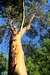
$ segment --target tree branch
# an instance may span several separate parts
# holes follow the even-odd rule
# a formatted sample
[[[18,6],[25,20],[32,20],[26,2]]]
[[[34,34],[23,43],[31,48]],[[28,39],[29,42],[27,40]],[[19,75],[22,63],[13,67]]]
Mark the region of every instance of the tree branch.
[[[22,31],[23,26],[25,18],[25,11],[24,4],[24,0],[21,2],[23,2],[22,5],[22,23],[20,31],[21,30]]]
[[[30,23],[32,21],[35,16],[35,13],[34,13],[30,20]]]
[[[10,17],[9,20],[9,26],[12,32],[15,30],[12,28],[12,25],[13,19],[10,23]]]
[[[34,13],[29,22],[27,26],[26,24],[26,30],[29,30],[30,28],[30,24],[33,19],[34,17],[35,19],[35,13]]]
[[[33,11],[31,11],[27,16],[26,14],[26,18],[27,18],[33,13],[35,12]]]

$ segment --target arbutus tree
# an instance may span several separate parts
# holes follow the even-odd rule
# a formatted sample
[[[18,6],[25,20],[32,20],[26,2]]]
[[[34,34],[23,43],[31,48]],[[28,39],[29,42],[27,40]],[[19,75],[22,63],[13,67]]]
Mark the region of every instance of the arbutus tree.
[[[18,45],[21,44],[21,38],[20,37],[22,37],[22,34],[24,34],[24,32],[27,30],[27,28],[31,27],[29,25],[31,21],[30,20],[28,24],[26,24],[26,27],[23,28],[24,18],[26,18],[23,16],[23,18],[22,18],[22,25],[20,24],[21,28],[20,31],[17,30],[17,27],[14,26],[14,27],[12,27],[12,22],[13,20],[10,22],[10,19],[9,19],[9,25],[12,32],[12,34],[11,34],[11,38],[10,38],[10,49],[9,49],[9,72],[8,73],[13,75],[14,74],[15,75],[16,72],[16,75],[20,75],[22,73],[20,69],[21,63],[23,64],[21,59],[21,62],[20,61],[18,61],[18,63],[15,63],[15,61],[17,62],[16,60],[16,58],[18,58],[18,55],[20,59],[17,59],[17,60],[20,60],[21,58],[24,59],[24,57],[23,58],[21,57],[23,55],[24,56],[24,53],[22,54],[22,51],[21,48],[22,48],[22,45]],[[41,1],[38,0],[34,0],[35,2],[33,3],[33,2],[30,3],[32,4],[30,7],[30,10],[32,8],[32,5],[33,5],[35,13],[36,12],[36,17],[38,20],[41,20],[41,22],[43,21],[44,22],[43,19],[44,19],[44,15],[42,16],[43,13],[42,13],[43,11],[41,12],[41,6],[40,3],[42,4]],[[18,67],[17,66],[19,62],[20,62],[20,65]],[[19,74],[19,69],[21,73]],[[38,1],[38,5],[36,1]],[[35,6],[34,6],[34,3],[35,3]],[[18,71],[17,71],[17,68],[18,68]],[[31,2],[32,0],[30,0]],[[37,6],[39,7],[37,8]],[[25,12],[23,11],[23,13]],[[15,14],[15,16],[17,15]],[[13,0],[10,1],[13,1]],[[20,0],[17,0],[20,1]],[[10,16],[12,13],[11,13]],[[29,32],[29,33],[32,31]],[[20,36],[20,37],[17,37]],[[20,43],[19,40],[20,40]],[[20,47],[20,50],[19,47]],[[37,4],[37,6],[36,5]],[[24,30],[26,30],[24,31]],[[22,33],[20,34],[20,33]],[[17,35],[19,35],[17,36]],[[18,42],[17,41],[18,40]],[[18,52],[18,51],[20,51]],[[19,52],[21,52],[19,53]],[[42,0],[43,1],[43,0]],[[45,1],[45,0],[44,0]],[[24,1],[23,1],[24,2]],[[43,2],[44,3],[44,2]],[[23,8],[23,7],[22,7]],[[36,9],[35,9],[36,8]],[[33,10],[32,11],[33,11]],[[16,12],[15,13],[16,13]],[[31,12],[32,13],[32,12]],[[42,13],[42,14],[41,13]],[[30,14],[29,15],[30,15]],[[10,17],[9,17],[10,18]],[[32,17],[33,18],[33,17]],[[42,23],[41,23],[42,24]],[[34,32],[35,33],[35,32]],[[20,38],[20,39],[19,38]],[[19,43],[19,44],[18,44]],[[20,54],[21,54],[21,55]],[[19,55],[20,55],[20,56]],[[24,61],[24,60],[23,60]],[[25,64],[25,63],[24,63]],[[16,67],[17,67],[17,68]],[[24,68],[24,67],[23,67]],[[21,68],[22,69],[22,68]],[[23,71],[24,71],[24,70]]]
[[[10,39],[9,50],[9,62],[8,66],[9,64],[8,71],[8,75],[27,75],[26,66],[25,67],[24,57],[24,53],[22,48],[21,39],[26,30],[29,30],[30,28],[30,23],[33,19],[35,16],[35,14],[33,14],[33,15],[30,19],[29,23],[24,27],[23,27],[25,16],[24,4],[24,0],[22,0],[22,22],[20,30],[18,31],[16,26],[12,27],[12,25],[13,19],[10,23],[10,15],[9,18],[9,26],[12,32]]]

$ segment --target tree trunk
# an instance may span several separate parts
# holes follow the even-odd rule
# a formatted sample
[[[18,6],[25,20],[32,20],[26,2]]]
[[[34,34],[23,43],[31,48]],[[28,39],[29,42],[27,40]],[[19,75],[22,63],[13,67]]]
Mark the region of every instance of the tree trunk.
[[[12,34],[10,41],[10,45],[9,54],[9,64],[8,75],[27,75],[27,73],[24,60],[24,54],[21,43],[21,38],[25,31],[26,31],[26,26],[23,30],[17,33],[14,31],[15,34]]]
[[[22,28],[22,32],[21,30],[19,31],[18,32],[16,27],[14,27],[14,30],[12,27],[10,22],[10,26],[9,24],[11,31],[12,29],[12,35],[10,39],[10,43],[9,54],[9,62],[8,75],[27,75],[27,73],[24,60],[24,54],[21,43],[21,38],[25,32],[25,31],[30,29],[30,23],[35,16],[35,14],[31,17],[30,21],[26,27]]]

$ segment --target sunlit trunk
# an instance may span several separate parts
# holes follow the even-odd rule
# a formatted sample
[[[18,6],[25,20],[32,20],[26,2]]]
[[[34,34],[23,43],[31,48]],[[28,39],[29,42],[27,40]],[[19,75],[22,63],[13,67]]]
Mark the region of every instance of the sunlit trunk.
[[[20,35],[21,33],[19,32],[17,34],[12,34],[11,39],[10,39],[10,49],[9,49],[9,69],[8,69],[8,75],[27,75],[26,67],[25,67],[25,62],[24,62],[24,53],[22,48],[22,45],[21,45],[21,35]],[[26,28],[25,29],[26,30]],[[23,33],[22,34],[23,34]]]

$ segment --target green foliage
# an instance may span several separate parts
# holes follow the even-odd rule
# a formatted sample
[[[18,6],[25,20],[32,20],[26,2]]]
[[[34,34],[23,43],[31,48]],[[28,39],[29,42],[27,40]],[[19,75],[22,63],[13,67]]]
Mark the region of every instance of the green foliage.
[[[47,17],[48,25],[50,25],[50,13],[47,13]]]
[[[18,1],[14,0],[7,0],[9,1],[3,0],[3,4],[4,2],[6,6],[7,5],[6,7],[11,10],[10,11],[9,13],[12,13],[17,12],[18,10],[19,14],[22,12],[22,0],[16,0]],[[13,12],[13,11],[14,11],[15,12]]]
[[[8,69],[8,61],[4,54],[3,50],[0,54],[0,75],[1,75],[2,72],[3,75],[7,75]]]
[[[44,42],[44,48],[45,46],[50,54],[50,39],[46,39]]]
[[[32,0],[30,8],[32,8],[30,9],[34,8],[34,2]]]
[[[25,56],[25,61],[27,69],[28,75],[50,75],[50,39],[46,39],[44,42],[44,44],[43,48],[39,47],[40,46],[37,46],[35,51],[34,52],[30,52],[28,53],[28,57],[26,58]],[[32,50],[31,49],[31,51],[32,51]]]

